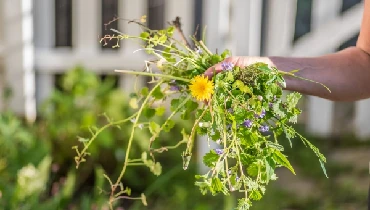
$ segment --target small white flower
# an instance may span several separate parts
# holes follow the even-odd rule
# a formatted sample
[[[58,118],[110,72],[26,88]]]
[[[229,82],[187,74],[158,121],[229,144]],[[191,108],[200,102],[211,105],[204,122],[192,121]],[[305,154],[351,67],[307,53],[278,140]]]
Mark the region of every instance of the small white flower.
[[[199,122],[199,127],[209,127],[210,125],[210,123],[208,122]]]

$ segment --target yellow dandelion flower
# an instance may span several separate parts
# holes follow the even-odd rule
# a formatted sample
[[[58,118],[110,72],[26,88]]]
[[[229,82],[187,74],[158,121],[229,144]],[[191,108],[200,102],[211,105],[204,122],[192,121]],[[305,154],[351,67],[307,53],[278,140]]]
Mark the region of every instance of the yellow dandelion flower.
[[[208,80],[208,78],[207,77],[198,75],[191,80],[191,84],[189,86],[190,92],[191,90],[191,95],[195,98],[200,101],[209,100],[214,92],[214,86],[212,81]]]

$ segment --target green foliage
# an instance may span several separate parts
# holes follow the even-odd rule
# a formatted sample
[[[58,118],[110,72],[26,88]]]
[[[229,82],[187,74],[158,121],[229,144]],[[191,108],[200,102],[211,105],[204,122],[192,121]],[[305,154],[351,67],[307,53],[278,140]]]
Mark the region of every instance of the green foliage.
[[[74,171],[69,169],[67,173],[63,179],[57,180],[53,178],[57,175],[55,169],[51,170],[57,166],[51,162],[52,148],[50,142],[40,137],[38,130],[43,128],[37,124],[32,127],[23,123],[20,119],[10,113],[0,113],[0,192],[1,196],[0,203],[0,209],[21,209],[25,210],[42,209],[65,209],[69,205],[73,203],[75,188],[76,177]],[[85,200],[96,205],[102,206],[106,200],[102,198],[100,194],[96,193]],[[44,130],[43,133],[48,132]]]
[[[158,60],[145,62],[156,64],[161,73],[154,73],[152,68],[148,64],[145,72],[138,72],[127,70],[119,70],[119,72],[137,75],[150,76],[154,86],[150,89],[143,89],[131,94],[131,107],[138,111],[120,121],[110,122],[101,128],[92,130],[91,136],[82,147],[75,147],[77,154],[75,158],[77,165],[85,161],[92,143],[103,130],[112,126],[131,121],[133,125],[129,126],[130,134],[122,171],[114,183],[110,181],[112,191],[110,201],[114,201],[123,193],[122,188],[117,194],[116,189],[120,184],[128,166],[137,165],[146,165],[156,175],[160,174],[159,164],[155,159],[155,154],[177,148],[182,144],[186,144],[186,149],[182,152],[183,162],[183,168],[187,170],[192,155],[196,135],[205,135],[220,145],[221,149],[211,150],[203,157],[204,164],[210,168],[206,174],[196,176],[196,183],[203,195],[209,192],[213,195],[221,194],[228,195],[235,190],[244,194],[244,198],[239,200],[238,209],[250,209],[253,201],[261,199],[270,180],[276,180],[275,169],[279,167],[286,167],[295,174],[294,170],[287,157],[283,154],[284,146],[277,140],[279,136],[284,135],[292,147],[291,139],[298,136],[318,157],[322,166],[326,160],[317,148],[291,127],[288,123],[296,123],[300,110],[296,107],[301,97],[299,93],[288,94],[286,98],[282,97],[285,84],[284,76],[291,76],[306,80],[297,76],[292,72],[281,71],[264,63],[257,63],[247,66],[235,66],[230,63],[222,63],[223,71],[213,77],[211,81],[200,77],[206,70],[214,65],[223,61],[231,53],[227,50],[219,54],[213,54],[202,41],[198,41],[193,37],[193,47],[185,40],[180,41],[173,38],[174,27],[178,28],[182,26],[176,19],[169,28],[161,30],[151,30],[141,23],[133,20],[145,31],[138,36],[120,34],[116,39],[138,39],[144,42],[142,48],[149,54],[156,56]],[[190,120],[194,116],[193,127],[187,131],[183,130],[183,140],[170,142],[168,146],[156,146],[155,144],[160,135],[171,130],[175,125],[173,119],[179,115],[183,121]],[[139,125],[146,125],[151,135],[148,139],[150,159],[131,159],[130,155],[133,148],[134,136]],[[165,121],[160,123],[158,119],[153,118],[156,114],[160,116],[165,112],[162,108],[157,112],[157,106],[164,107],[166,100],[170,102],[170,113]],[[200,98],[207,101],[194,101],[193,98]]]

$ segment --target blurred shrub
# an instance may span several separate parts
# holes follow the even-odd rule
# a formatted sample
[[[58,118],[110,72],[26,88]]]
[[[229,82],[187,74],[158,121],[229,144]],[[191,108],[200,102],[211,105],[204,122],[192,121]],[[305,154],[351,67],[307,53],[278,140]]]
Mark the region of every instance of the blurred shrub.
[[[72,191],[74,183],[74,173],[72,172],[60,186],[60,190],[56,191],[51,199],[48,190],[49,184],[51,160],[50,153],[50,147],[48,143],[37,139],[32,128],[23,124],[21,120],[9,113],[1,113],[0,116],[0,202],[0,208],[5,210],[10,209],[28,210],[39,209],[60,209],[62,200],[69,200],[72,195]]]
[[[76,67],[64,75],[61,80],[59,86],[45,102],[40,111],[40,117],[34,125],[24,124],[20,118],[8,113],[0,114],[0,209],[19,209],[23,210],[44,209],[107,209],[106,203],[107,195],[104,191],[108,185],[102,175],[106,172],[111,178],[117,176],[121,169],[129,132],[132,128],[130,123],[122,125],[118,128],[110,128],[101,133],[90,148],[91,155],[76,171],[74,159],[75,153],[71,146],[83,144],[77,140],[83,140],[90,136],[89,128],[99,127],[106,124],[107,120],[103,113],[113,120],[124,119],[133,113],[129,106],[129,96],[116,88],[114,78],[108,76],[103,80],[97,75],[87,71],[80,67]],[[187,171],[182,170],[181,145],[180,148],[157,155],[156,159],[162,163],[163,169],[162,175],[157,177],[150,173],[146,167],[134,167],[127,171],[123,181],[125,185],[131,187],[133,196],[145,192],[148,196],[149,209],[171,210],[175,208],[179,210],[193,209],[202,210],[215,209],[224,203],[222,197],[203,197],[194,183],[194,174],[196,174],[196,162],[195,157]],[[181,123],[169,133],[164,133],[159,140],[155,142],[155,146],[168,145],[173,145],[182,139],[181,128],[190,129],[190,123]],[[136,134],[134,141],[135,146],[132,151],[132,157],[140,157],[141,153],[148,149],[149,130],[144,129]],[[116,205],[130,209],[144,209],[141,203],[128,200],[124,200]]]
[[[97,75],[80,67],[76,67],[65,75],[60,82],[59,87],[45,103],[42,108],[41,117],[38,128],[40,136],[44,139],[49,140],[52,145],[52,150],[53,163],[59,167],[58,175],[63,177],[70,168],[75,166],[74,159],[75,151],[70,148],[78,143],[77,139],[83,140],[91,136],[88,128],[101,127],[107,123],[107,119],[102,115],[103,113],[113,121],[123,119],[133,114],[133,110],[129,107],[129,95],[115,88],[115,81],[113,77],[107,77],[103,80]],[[184,171],[182,167],[181,148],[161,154],[156,157],[163,165],[163,174],[159,177],[154,176],[147,167],[135,167],[128,170],[124,178],[124,185],[132,188],[132,193],[139,195],[142,191],[147,192],[150,209],[172,209],[176,206],[184,206],[178,209],[193,209],[200,203],[194,202],[184,205],[183,203],[189,200],[193,200],[196,196],[201,197],[199,190],[194,185],[195,159],[192,164],[193,168]],[[119,128],[109,128],[100,134],[89,149],[91,156],[88,157],[87,162],[83,163],[77,172],[77,178],[75,186],[76,192],[85,192],[95,189],[95,180],[102,177],[102,173],[96,176],[93,169],[100,166],[109,177],[117,176],[121,169],[125,154],[125,150],[131,127],[131,123],[121,125]],[[182,139],[181,128],[191,129],[191,124],[182,121],[177,127],[173,128],[171,132],[162,134],[160,140],[155,142],[155,146],[166,145],[173,145]],[[150,135],[148,130],[144,129],[137,133],[134,139],[134,147],[131,154],[132,157],[140,157],[143,150],[147,152]],[[132,201],[125,201],[121,204],[125,207],[132,206]],[[143,209],[142,204],[135,204],[137,209]],[[208,206],[206,198],[203,202],[203,205]],[[159,117],[155,120],[166,120]]]

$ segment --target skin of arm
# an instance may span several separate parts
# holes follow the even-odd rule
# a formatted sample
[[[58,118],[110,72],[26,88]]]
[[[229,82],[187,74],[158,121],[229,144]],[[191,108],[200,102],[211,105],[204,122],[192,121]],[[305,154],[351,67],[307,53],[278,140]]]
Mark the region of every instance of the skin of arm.
[[[312,95],[335,101],[353,101],[370,98],[370,0],[365,0],[362,24],[359,37],[356,46],[345,49],[336,53],[326,55],[318,57],[304,57],[300,58],[292,57],[280,57],[276,56],[268,57],[231,57],[224,60],[230,62],[238,66],[245,66],[257,62],[264,62],[281,70],[286,71],[290,71],[298,68],[300,72],[294,73],[298,76],[313,80],[324,84],[330,88],[331,93],[318,84],[298,79],[288,76],[285,77],[287,85],[287,90],[297,91],[308,95]],[[221,64],[217,64],[206,71],[205,75],[211,76],[215,69],[217,73],[222,70]]]

